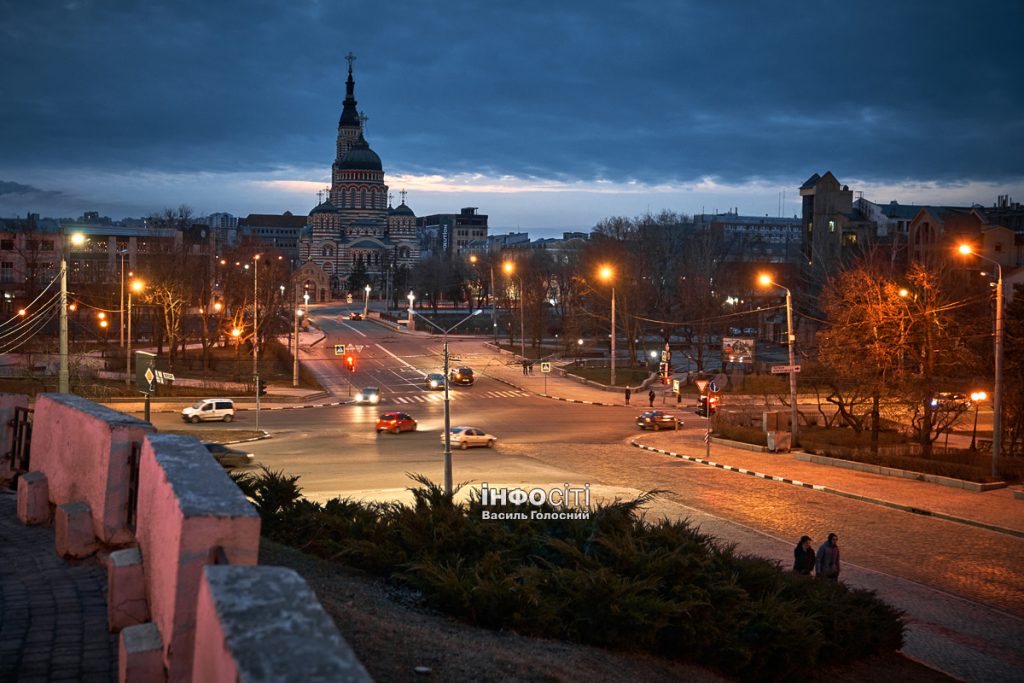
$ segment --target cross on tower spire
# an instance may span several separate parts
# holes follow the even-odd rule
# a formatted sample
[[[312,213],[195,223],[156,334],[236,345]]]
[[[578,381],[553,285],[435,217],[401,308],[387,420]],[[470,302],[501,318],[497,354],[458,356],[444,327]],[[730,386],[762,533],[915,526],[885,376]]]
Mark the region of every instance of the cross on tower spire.
[[[408,192],[404,189],[400,191],[400,192],[402,199],[402,203],[404,206],[407,193]]]
[[[346,61],[348,61],[349,67],[349,71],[351,74],[353,62],[358,58],[350,51],[345,57]]]
[[[319,189],[316,193],[317,197],[317,203],[318,205],[322,203],[323,199],[323,191]]]
[[[392,203],[393,204],[394,195],[393,193],[389,193],[388,197],[389,207]]]
[[[366,123],[370,118],[363,112],[359,112],[358,117],[360,122],[360,126],[365,136],[366,128]]]

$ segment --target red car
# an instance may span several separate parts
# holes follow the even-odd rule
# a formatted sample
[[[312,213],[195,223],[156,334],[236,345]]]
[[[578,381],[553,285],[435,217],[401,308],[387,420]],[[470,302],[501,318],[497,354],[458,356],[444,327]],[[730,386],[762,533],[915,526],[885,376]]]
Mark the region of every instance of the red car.
[[[376,431],[379,435],[382,431],[388,431],[392,433],[397,434],[403,431],[414,431],[418,428],[416,420],[406,413],[396,411],[392,411],[382,414],[379,418],[376,424]]]

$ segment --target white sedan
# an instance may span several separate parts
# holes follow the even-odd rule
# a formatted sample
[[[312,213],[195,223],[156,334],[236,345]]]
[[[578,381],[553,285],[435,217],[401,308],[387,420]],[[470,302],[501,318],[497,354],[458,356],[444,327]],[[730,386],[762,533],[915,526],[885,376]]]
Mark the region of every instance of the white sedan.
[[[450,433],[450,439],[452,447],[456,446],[464,450],[470,447],[479,446],[485,446],[492,449],[498,437],[489,434],[478,428],[472,427],[461,426],[451,428]],[[444,443],[445,437],[443,431],[440,435],[441,442]]]

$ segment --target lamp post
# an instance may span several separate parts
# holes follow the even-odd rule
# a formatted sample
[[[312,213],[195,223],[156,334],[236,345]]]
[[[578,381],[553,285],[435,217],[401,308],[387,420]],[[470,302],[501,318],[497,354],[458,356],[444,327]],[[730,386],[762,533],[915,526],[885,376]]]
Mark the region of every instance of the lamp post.
[[[128,293],[127,320],[127,335],[126,358],[126,385],[131,385],[131,368],[132,364],[131,355],[132,331],[131,332],[132,318],[131,310],[132,308],[132,293],[141,293],[144,289],[144,283],[140,280],[135,279],[131,282]]]
[[[503,263],[503,271],[508,275],[516,278],[519,283],[520,321],[521,358],[526,363],[525,346],[524,306],[524,295],[522,278],[515,274],[515,264],[509,260]]]
[[[1001,424],[1002,388],[1003,344],[1003,278],[1001,264],[996,260],[983,255],[976,252],[972,245],[964,243],[958,247],[960,253],[966,255],[972,255],[996,265],[997,271],[994,354],[995,354],[993,413],[992,461],[991,470],[993,477],[998,477],[998,465],[1001,454],[1002,439]]]
[[[611,308],[610,313],[611,323],[610,346],[610,386],[616,386],[616,345],[615,322],[615,291],[614,284],[611,285]],[[612,282],[614,277],[614,270],[609,266],[602,266],[599,271],[599,278],[605,282]]]
[[[296,301],[294,315],[294,338],[293,361],[293,387],[299,387],[299,365],[298,356],[299,334],[299,319],[303,313]]]
[[[60,393],[69,393],[68,329],[68,323],[67,312],[68,308],[67,293],[67,276],[68,260],[66,254],[69,249],[62,225],[61,230],[61,247],[60,294],[59,351],[60,359],[58,381]],[[76,246],[83,244],[86,238],[80,233],[75,233],[70,236],[70,243]]]
[[[791,426],[792,446],[798,445],[798,415],[795,358],[795,337],[793,329],[792,300],[790,289],[775,282],[769,274],[761,274],[758,279],[758,283],[764,287],[773,286],[783,289],[786,293],[787,333],[789,368],[789,376],[791,407]]]
[[[254,291],[253,314],[253,372],[254,378],[258,385],[258,288],[258,263],[260,258],[260,254],[255,254],[253,258]]]
[[[488,291],[492,322],[492,329],[494,337],[495,346],[498,342],[498,326],[496,312],[496,300],[494,292],[494,273],[493,262],[489,262],[489,274],[490,286]],[[478,261],[478,257],[473,253],[469,258],[470,261],[475,267]]]
[[[969,448],[972,452],[976,450],[976,439],[978,419],[978,415],[980,407],[980,402],[985,400],[987,396],[986,392],[982,391],[977,391],[970,394],[971,401],[975,406],[975,413],[973,426],[971,443]]]
[[[414,326],[413,321],[414,310],[413,308],[415,297],[414,293],[410,291],[407,296],[409,302],[408,315],[408,322],[407,327],[412,330]]]
[[[483,309],[477,309],[447,329],[442,329],[427,317],[417,313],[425,321],[443,334],[444,340],[443,353],[444,391],[444,466],[445,492],[451,496],[453,487],[452,478],[452,459],[450,435],[449,365],[449,357],[448,334],[452,331],[471,318],[481,313]],[[410,307],[410,317],[414,313]]]
[[[125,309],[125,257],[128,253],[128,249],[122,249],[117,252],[121,259],[120,280],[120,306],[119,310],[120,316],[119,324],[120,330],[120,346],[124,349],[125,343],[125,321],[124,317]]]
[[[368,283],[364,288],[365,295],[364,304],[364,310],[363,314],[364,320],[368,315],[368,303],[369,295],[371,291],[371,287]]]

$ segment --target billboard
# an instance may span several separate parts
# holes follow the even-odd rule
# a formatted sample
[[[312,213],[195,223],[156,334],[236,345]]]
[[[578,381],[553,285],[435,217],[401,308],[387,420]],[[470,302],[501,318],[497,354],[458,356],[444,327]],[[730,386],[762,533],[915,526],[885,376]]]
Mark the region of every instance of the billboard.
[[[755,338],[748,338],[722,337],[722,362],[741,363],[752,363],[754,360]]]

